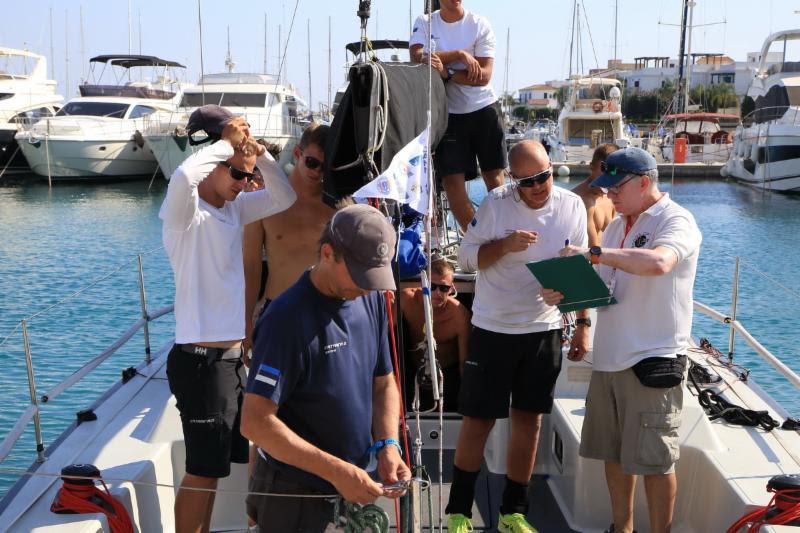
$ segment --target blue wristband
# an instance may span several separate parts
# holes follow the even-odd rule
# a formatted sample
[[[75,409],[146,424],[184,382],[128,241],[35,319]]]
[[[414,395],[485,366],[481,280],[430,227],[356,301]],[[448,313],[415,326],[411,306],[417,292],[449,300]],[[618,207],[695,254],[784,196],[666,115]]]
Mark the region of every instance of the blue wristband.
[[[401,456],[403,454],[401,445],[400,445],[399,441],[393,438],[377,441],[367,450],[367,453],[377,453],[381,449],[389,445],[393,445],[396,446]]]

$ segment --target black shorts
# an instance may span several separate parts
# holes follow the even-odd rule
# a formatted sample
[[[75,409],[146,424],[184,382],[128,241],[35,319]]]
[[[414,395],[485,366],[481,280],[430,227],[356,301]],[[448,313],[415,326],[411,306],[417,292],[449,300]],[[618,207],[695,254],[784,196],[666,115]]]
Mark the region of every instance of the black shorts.
[[[447,131],[436,148],[434,161],[436,173],[439,178],[450,175],[464,173],[467,180],[478,176],[478,163],[482,172],[507,168],[507,153],[500,102],[496,102],[474,112],[463,114],[449,114]]]
[[[509,414],[509,399],[511,408],[536,413],[551,413],[555,383],[561,369],[562,355],[561,329],[557,329],[541,332],[521,334],[498,333],[474,327],[470,337],[468,355],[464,368],[459,399],[459,412],[466,416],[495,419],[507,418]]]
[[[308,495],[317,497],[268,496],[251,494],[246,497],[246,509],[248,516],[256,522],[264,533],[281,532],[323,533],[333,521],[336,497],[324,498],[319,496],[326,493],[293,480],[258,455],[249,482],[249,492],[277,494]]]
[[[242,359],[213,360],[203,356],[183,352],[176,344],[168,355],[167,374],[171,391],[175,396],[182,423],[186,452],[186,472],[193,475],[211,478],[227,477],[230,473],[230,463],[248,463],[249,441],[240,434],[240,415],[246,379]]]

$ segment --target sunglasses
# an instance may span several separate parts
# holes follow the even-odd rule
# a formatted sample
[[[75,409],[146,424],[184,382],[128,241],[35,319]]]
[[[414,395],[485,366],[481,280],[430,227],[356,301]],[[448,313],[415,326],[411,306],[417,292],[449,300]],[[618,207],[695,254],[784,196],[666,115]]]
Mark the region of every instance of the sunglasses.
[[[449,294],[453,288],[453,286],[452,285],[442,284],[431,282],[430,285],[432,291],[437,291],[444,292]]]
[[[229,162],[225,161],[221,161],[220,164],[229,169],[232,179],[239,181],[246,178],[248,182],[252,180],[255,176],[255,172],[248,172],[244,171],[232,166]]]
[[[511,175],[515,180],[516,186],[523,188],[529,188],[535,185],[540,185],[546,182],[551,177],[552,173],[552,169],[548,167],[548,169],[533,175],[521,178],[517,178],[512,173]]]
[[[323,163],[324,162],[312,156],[304,156],[304,162],[306,167],[312,170],[322,167]]]
[[[623,175],[631,174],[635,174],[639,175],[641,172],[637,172],[613,165],[608,165],[606,161],[602,161],[600,164],[601,169],[603,172],[613,176],[617,176],[619,174]]]

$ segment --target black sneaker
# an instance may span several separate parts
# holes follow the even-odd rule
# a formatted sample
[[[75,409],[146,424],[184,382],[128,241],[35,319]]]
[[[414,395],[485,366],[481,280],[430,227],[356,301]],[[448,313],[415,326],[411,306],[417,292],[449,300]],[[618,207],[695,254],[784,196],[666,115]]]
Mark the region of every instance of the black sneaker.
[[[604,533],[615,533],[614,526],[614,524],[612,523],[607,530],[604,531]],[[637,533],[635,529],[633,532],[633,533]]]

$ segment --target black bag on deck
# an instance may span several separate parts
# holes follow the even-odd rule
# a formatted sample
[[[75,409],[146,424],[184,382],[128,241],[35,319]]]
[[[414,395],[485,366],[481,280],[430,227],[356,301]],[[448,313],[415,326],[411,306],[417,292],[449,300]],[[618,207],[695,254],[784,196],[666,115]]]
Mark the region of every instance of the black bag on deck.
[[[652,357],[644,359],[637,363],[632,367],[633,371],[643,386],[655,388],[670,388],[678,385],[682,382],[687,360],[687,355],[679,355],[675,358],[661,357]]]
[[[428,94],[428,66],[422,64],[367,62],[351,66],[348,76],[349,85],[337,109],[331,128],[325,152],[325,172],[323,184],[323,198],[329,205],[354,192],[373,179],[389,165],[395,154],[424,130],[427,124]],[[431,147],[435,148],[447,128],[447,106],[445,88],[440,76],[435,71],[432,85],[431,134]],[[371,158],[375,167],[368,164]]]

